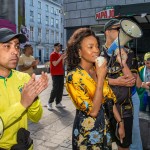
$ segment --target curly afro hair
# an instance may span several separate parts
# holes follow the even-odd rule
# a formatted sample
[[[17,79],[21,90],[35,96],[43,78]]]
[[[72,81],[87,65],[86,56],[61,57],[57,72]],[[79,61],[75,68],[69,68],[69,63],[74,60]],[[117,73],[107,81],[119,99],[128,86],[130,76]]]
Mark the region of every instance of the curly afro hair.
[[[90,28],[80,28],[76,30],[73,34],[68,41],[67,46],[67,51],[66,49],[67,55],[67,71],[71,71],[72,70],[76,67],[77,67],[80,62],[79,51],[79,50],[81,47],[81,43],[83,39],[89,36],[94,36],[97,40],[99,47],[100,45],[100,41],[99,39],[95,34]]]

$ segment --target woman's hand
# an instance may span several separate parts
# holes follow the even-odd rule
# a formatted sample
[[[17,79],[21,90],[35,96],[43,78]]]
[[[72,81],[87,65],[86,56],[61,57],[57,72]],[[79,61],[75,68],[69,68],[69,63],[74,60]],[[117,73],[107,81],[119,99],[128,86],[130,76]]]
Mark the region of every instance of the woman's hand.
[[[107,61],[104,57],[103,63],[100,65],[99,66],[99,62],[96,58],[95,62],[96,70],[97,78],[103,78],[104,79],[107,73]],[[100,57],[102,57],[101,55]]]

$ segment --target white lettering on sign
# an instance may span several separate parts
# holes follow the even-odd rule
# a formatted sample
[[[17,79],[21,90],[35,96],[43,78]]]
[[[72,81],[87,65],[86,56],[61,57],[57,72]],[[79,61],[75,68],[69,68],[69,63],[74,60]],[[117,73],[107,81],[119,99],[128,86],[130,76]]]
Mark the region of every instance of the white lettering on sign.
[[[97,12],[95,18],[96,16],[96,20],[103,19],[115,18],[114,17],[114,9],[105,9],[107,10],[103,10],[99,12]]]

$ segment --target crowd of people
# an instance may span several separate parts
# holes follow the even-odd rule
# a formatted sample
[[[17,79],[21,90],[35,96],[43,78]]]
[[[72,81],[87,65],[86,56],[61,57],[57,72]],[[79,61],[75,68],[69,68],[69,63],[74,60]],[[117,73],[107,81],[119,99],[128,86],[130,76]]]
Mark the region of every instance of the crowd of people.
[[[54,44],[54,50],[50,55],[50,72],[52,80],[52,88],[47,106],[48,110],[53,111],[54,100],[57,108],[66,108],[62,103],[62,99],[64,86],[64,80],[65,72],[64,64],[66,61],[67,67],[67,73],[65,86],[72,101],[76,108],[76,113],[73,126],[72,135],[72,150],[80,150],[84,149],[89,150],[112,150],[112,143],[115,142],[118,146],[118,150],[142,150],[142,144],[139,125],[139,110],[144,111],[150,111],[150,51],[144,55],[144,61],[145,65],[138,68],[138,63],[136,57],[135,52],[126,46],[122,47],[112,56],[108,55],[108,50],[113,42],[118,38],[120,27],[120,20],[116,19],[111,19],[104,25],[105,43],[102,49],[100,43],[101,39],[89,28],[79,28],[73,33],[67,43],[67,47],[65,52],[60,52],[62,46],[59,42]],[[33,47],[29,44],[25,44],[23,52],[20,56],[20,44],[26,42],[26,37],[22,34],[15,34],[12,30],[5,28],[0,28],[0,85],[1,89],[0,98],[0,150],[10,149],[13,150],[24,150],[33,149],[33,141],[30,136],[27,126],[29,119],[34,122],[38,122],[42,116],[43,111],[40,100],[38,96],[41,92],[47,88],[48,84],[48,77],[47,73],[42,72],[39,80],[34,73],[39,61],[34,58],[33,53]]]

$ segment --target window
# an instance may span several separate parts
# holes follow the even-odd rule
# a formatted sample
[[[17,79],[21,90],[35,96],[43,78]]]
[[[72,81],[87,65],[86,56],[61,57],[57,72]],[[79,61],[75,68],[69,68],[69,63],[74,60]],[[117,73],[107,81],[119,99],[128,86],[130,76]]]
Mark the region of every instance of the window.
[[[30,0],[30,6],[33,6],[33,0]]]
[[[54,42],[54,31],[52,29],[51,34],[51,38],[53,44]]]
[[[54,18],[51,18],[51,26],[54,27]]]
[[[46,16],[46,25],[49,25],[49,16]]]
[[[55,11],[56,15],[60,14],[59,13],[59,10],[57,8]]]
[[[46,30],[46,42],[49,42],[49,30]]]
[[[49,12],[49,7],[46,3],[46,12]]]
[[[38,23],[41,23],[41,15],[42,14],[38,13]]]
[[[59,28],[58,18],[57,20],[56,18],[56,28]]]
[[[41,28],[38,28],[38,41],[41,42]]]
[[[41,9],[41,3],[42,2],[38,1],[38,9]]]
[[[55,8],[51,7],[51,13],[54,14],[54,9]]]
[[[34,29],[31,25],[30,28],[30,41],[34,41]]]
[[[30,21],[32,21],[33,23],[34,19],[34,12],[30,10]]]
[[[49,48],[46,48],[45,57],[46,60],[49,60]]]
[[[59,34],[60,33],[56,32],[56,39],[55,39],[57,43],[59,40]]]

